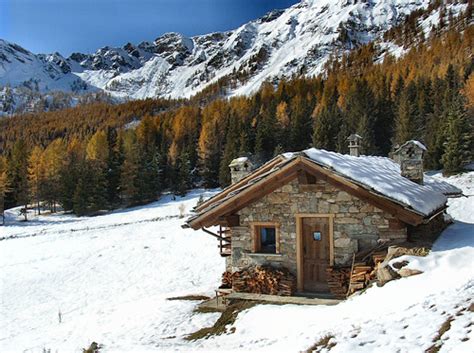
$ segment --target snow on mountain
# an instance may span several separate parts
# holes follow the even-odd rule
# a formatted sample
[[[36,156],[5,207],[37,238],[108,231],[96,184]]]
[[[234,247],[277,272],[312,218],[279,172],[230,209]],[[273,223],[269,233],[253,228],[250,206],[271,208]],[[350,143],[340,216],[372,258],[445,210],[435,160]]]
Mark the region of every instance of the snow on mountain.
[[[197,190],[185,197],[174,200],[168,196],[155,203],[95,217],[75,217],[71,215],[45,215],[32,217],[28,223],[19,222],[18,209],[7,210],[7,226],[0,229],[0,253],[0,352],[80,352],[93,341],[104,344],[103,352],[188,351],[212,352],[216,351],[291,352],[305,351],[324,336],[331,336],[332,352],[424,352],[436,344],[441,352],[471,352],[474,338],[472,303],[474,292],[474,221],[472,213],[474,184],[474,171],[446,179],[439,174],[432,176],[447,181],[461,188],[467,197],[450,200],[450,212],[456,222],[447,228],[426,257],[406,256],[391,261],[407,260],[409,268],[423,270],[422,274],[393,281],[382,287],[374,287],[335,306],[258,305],[239,314],[229,333],[191,342],[183,339],[186,335],[204,327],[212,326],[220,314],[193,312],[199,301],[167,301],[169,297],[197,294],[213,295],[225,267],[214,238],[204,233],[181,228],[180,205],[184,204],[187,213],[197,203],[200,194],[208,198],[213,192]],[[443,324],[447,331],[440,331]]]
[[[67,59],[58,54],[35,55],[15,44],[0,39],[0,86],[25,87],[42,92],[58,90],[69,92],[105,91],[115,97],[125,99],[138,99],[150,97],[188,97],[197,93],[220,78],[232,76],[239,72],[239,82],[229,95],[249,94],[258,89],[264,80],[272,80],[295,75],[313,75],[319,73],[331,53],[341,53],[371,41],[380,41],[384,32],[400,22],[411,12],[429,6],[430,0],[305,0],[285,10],[275,10],[232,31],[213,33],[189,38],[177,33],[168,33],[151,42],[143,42],[137,45],[128,43],[121,48],[103,47],[93,54],[74,53]],[[439,21],[438,10],[419,23],[428,31]],[[466,4],[449,4],[447,9],[456,14],[465,8]],[[388,50],[400,55],[401,49],[392,43],[380,43]]]

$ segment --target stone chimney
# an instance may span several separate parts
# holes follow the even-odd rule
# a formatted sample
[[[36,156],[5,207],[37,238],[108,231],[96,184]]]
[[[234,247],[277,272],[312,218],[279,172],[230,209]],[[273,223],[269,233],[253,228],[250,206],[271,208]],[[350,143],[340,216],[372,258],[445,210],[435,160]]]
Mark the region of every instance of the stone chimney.
[[[347,139],[349,142],[349,151],[351,156],[359,157],[360,153],[361,142],[362,138],[360,135],[356,134],[351,134]]]
[[[424,155],[426,148],[420,141],[410,140],[398,147],[396,147],[395,151],[391,155],[392,159],[397,162],[400,166],[401,171],[401,175],[418,184],[423,185],[423,177],[424,173],[423,166],[423,161]]]
[[[253,169],[253,164],[248,157],[241,157],[234,159],[229,165],[229,167],[231,171],[231,180],[232,184],[233,184],[239,181],[250,173]]]

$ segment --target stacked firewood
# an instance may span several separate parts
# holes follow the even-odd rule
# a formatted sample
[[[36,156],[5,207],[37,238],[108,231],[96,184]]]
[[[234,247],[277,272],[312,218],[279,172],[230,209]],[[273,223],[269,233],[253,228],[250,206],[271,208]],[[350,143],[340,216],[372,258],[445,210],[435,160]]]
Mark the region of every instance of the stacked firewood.
[[[222,283],[220,287],[222,289],[228,289],[232,288],[233,274],[229,271],[225,271],[222,275],[222,279],[221,281]]]
[[[354,264],[350,278],[349,290],[348,293],[349,295],[357,291],[365,288],[370,282],[373,271],[373,267],[364,263],[357,263]]]
[[[326,271],[328,284],[330,292],[335,298],[339,299],[343,299],[346,297],[348,290],[348,286],[350,278],[350,268],[346,267],[342,267],[338,268],[334,267],[328,267]]]
[[[278,269],[270,267],[253,266],[246,269],[236,272],[231,275],[232,287],[234,291],[238,292],[264,294],[287,296],[290,296],[294,294],[296,290],[296,277],[286,269]]]

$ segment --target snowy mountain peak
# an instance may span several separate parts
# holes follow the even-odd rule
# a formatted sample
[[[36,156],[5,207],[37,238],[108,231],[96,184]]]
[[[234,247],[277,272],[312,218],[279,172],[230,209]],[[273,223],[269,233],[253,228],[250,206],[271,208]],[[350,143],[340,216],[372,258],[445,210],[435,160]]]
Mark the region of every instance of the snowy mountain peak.
[[[35,55],[17,45],[4,41],[0,41],[0,86],[25,87],[44,93],[56,90],[74,92],[102,91],[120,99],[138,99],[150,97],[188,97],[199,92],[209,85],[223,78],[232,79],[234,89],[228,92],[229,96],[253,93],[266,80],[274,81],[297,74],[312,75],[320,73],[330,54],[347,51],[371,41],[380,41],[385,32],[399,23],[414,10],[427,8],[431,1],[426,0],[304,0],[287,9],[273,11],[232,31],[207,34],[189,38],[178,33],[166,33],[151,42],[128,43],[121,47],[102,47],[93,54],[74,53],[67,59],[57,53],[46,55]],[[464,10],[466,4],[449,4],[455,14]],[[430,21],[439,21],[438,16],[429,16]],[[427,23],[428,28],[437,23]]]

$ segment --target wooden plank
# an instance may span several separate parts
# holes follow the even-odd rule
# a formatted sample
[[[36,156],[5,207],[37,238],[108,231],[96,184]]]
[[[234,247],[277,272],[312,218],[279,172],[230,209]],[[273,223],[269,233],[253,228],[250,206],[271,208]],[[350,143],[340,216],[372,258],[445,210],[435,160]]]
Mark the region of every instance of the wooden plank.
[[[238,300],[263,301],[265,302],[289,304],[310,305],[335,305],[341,302],[341,300],[335,299],[330,299],[325,296],[323,298],[319,298],[316,296],[312,297],[296,296],[283,296],[262,294],[244,293],[236,292],[232,292],[225,297],[230,300]]]
[[[304,287],[303,274],[303,247],[302,236],[301,217],[296,217],[296,237],[297,245],[296,243],[297,257],[297,290],[301,292],[301,290],[302,292]]]

